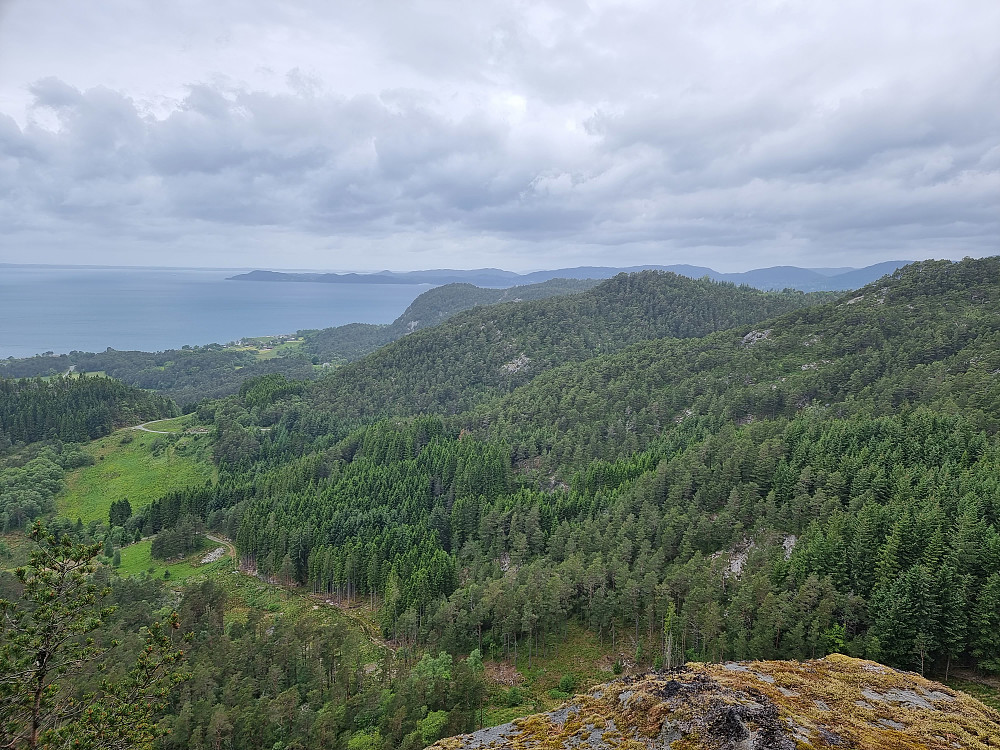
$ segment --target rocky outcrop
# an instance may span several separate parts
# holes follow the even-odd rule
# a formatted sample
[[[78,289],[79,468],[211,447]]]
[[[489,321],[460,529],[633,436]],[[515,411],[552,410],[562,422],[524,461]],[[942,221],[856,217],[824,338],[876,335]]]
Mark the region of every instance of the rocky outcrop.
[[[623,678],[574,698],[557,710],[520,719],[509,724],[439,741],[439,750],[604,750],[614,748],[633,750],[801,750],[829,748],[860,750],[975,750],[1000,747],[1000,714],[969,696],[910,673],[897,671],[873,662],[835,655],[809,662],[753,662],[716,665],[691,664],[679,670]]]

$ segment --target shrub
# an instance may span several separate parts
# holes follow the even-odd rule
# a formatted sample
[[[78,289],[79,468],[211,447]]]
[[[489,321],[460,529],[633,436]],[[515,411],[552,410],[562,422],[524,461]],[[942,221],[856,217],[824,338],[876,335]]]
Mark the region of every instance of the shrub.
[[[574,675],[570,673],[567,673],[562,676],[559,682],[558,687],[559,691],[569,694],[573,693],[576,688],[576,683]]]

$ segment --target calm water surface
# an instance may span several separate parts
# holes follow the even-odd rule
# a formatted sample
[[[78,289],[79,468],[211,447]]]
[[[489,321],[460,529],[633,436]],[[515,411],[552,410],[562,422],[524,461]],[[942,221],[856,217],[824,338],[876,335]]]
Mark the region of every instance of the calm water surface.
[[[0,267],[0,358],[29,356],[48,351],[64,354],[74,350],[98,352],[106,349],[158,351],[188,344],[226,343],[243,337],[290,333],[303,329],[329,327],[353,322],[390,323],[429,285],[368,285],[226,281],[235,271]]]

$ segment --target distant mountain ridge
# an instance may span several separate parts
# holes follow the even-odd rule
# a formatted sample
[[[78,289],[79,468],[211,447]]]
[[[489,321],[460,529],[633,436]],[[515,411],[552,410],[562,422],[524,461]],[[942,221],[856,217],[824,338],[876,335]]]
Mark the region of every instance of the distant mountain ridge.
[[[803,291],[842,291],[858,288],[889,274],[913,261],[898,260],[880,263],[862,268],[803,268],[792,266],[777,266],[736,273],[721,273],[709,268],[685,264],[620,267],[597,267],[587,266],[539,271],[523,274],[492,268],[467,270],[439,269],[405,272],[382,271],[377,273],[300,273],[257,270],[229,277],[230,280],[250,281],[370,284],[434,284],[468,283],[484,287],[506,287],[516,284],[535,284],[558,278],[571,279],[608,279],[620,273],[631,273],[647,270],[669,271],[693,279],[702,278],[751,286],[763,290],[797,289]]]

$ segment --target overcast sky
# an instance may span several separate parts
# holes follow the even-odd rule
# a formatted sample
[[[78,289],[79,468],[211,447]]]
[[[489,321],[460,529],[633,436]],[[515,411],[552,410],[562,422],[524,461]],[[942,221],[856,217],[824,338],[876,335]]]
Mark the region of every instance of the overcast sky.
[[[491,266],[522,270],[593,264],[695,263],[726,271],[773,265],[859,266],[890,259],[978,256],[1000,253],[1000,3],[995,0],[737,0],[503,1],[275,0],[0,0],[0,262],[33,262],[375,270]]]

